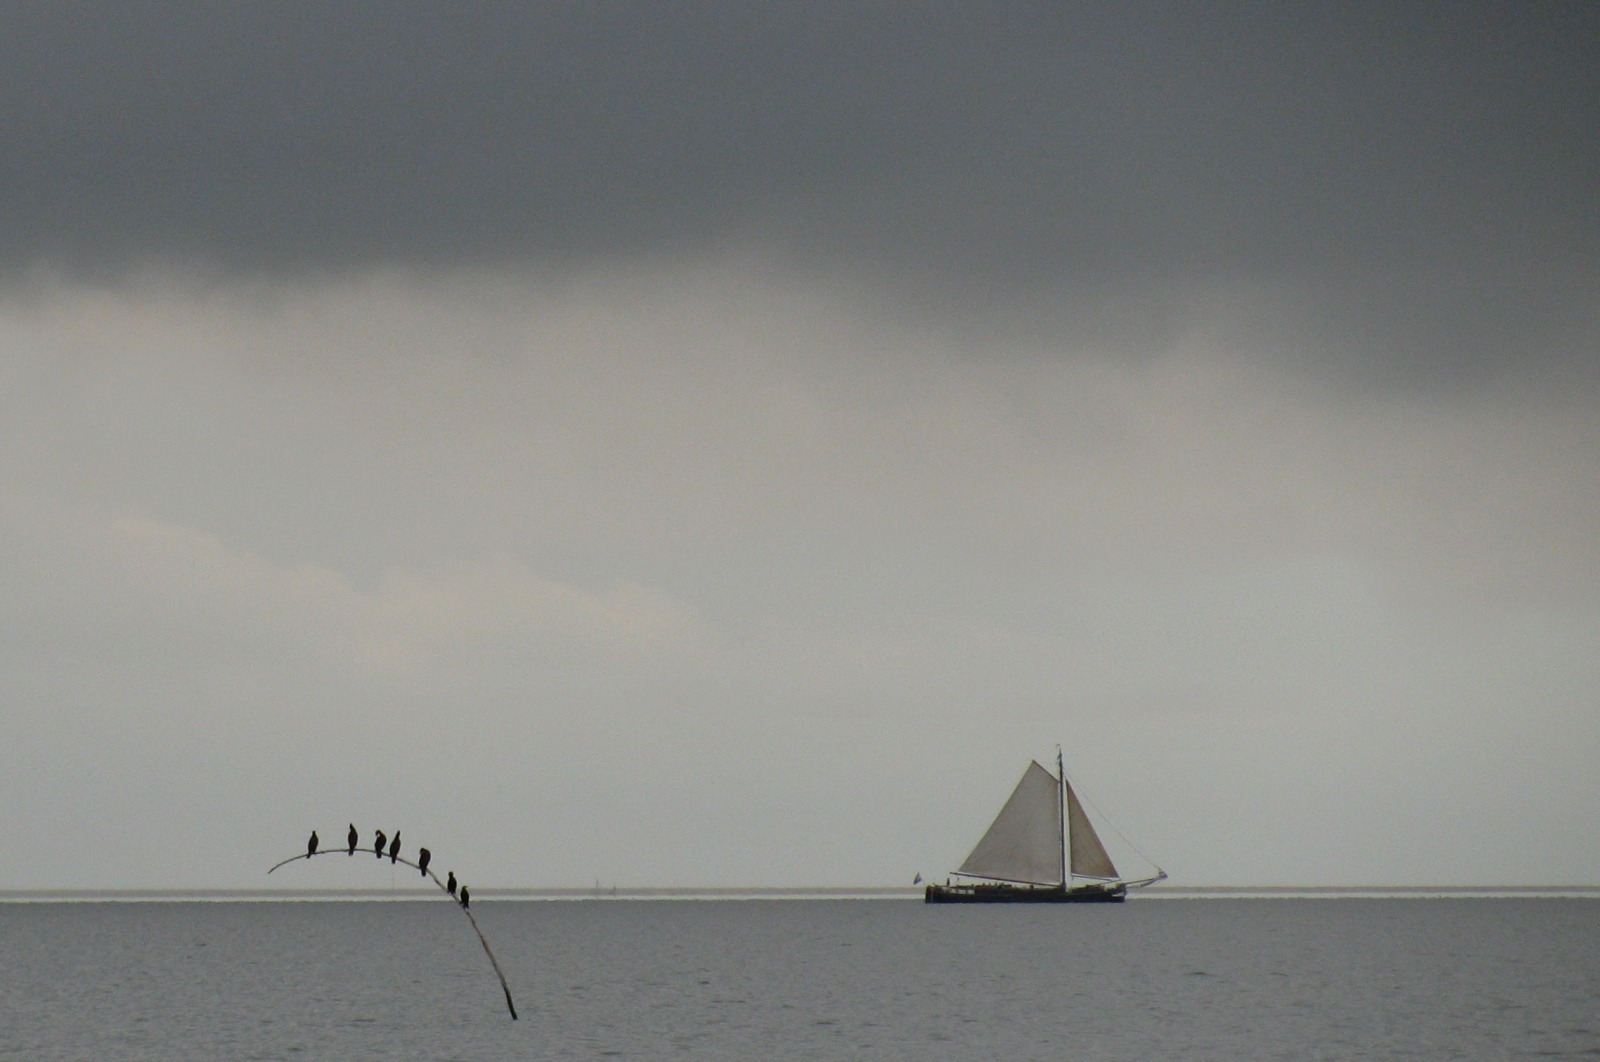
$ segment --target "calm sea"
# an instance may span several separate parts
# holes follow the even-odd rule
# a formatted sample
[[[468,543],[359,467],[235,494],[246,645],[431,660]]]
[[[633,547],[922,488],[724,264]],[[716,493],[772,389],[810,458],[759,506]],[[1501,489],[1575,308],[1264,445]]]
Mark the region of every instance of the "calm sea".
[[[1108,907],[931,907],[901,899],[477,902],[473,909],[506,974],[523,1020],[511,1022],[493,970],[460,910],[442,898],[415,902],[0,903],[0,1057],[26,1059],[798,1059],[1483,1059],[1600,1057],[1600,899],[1533,898],[1139,900]]]

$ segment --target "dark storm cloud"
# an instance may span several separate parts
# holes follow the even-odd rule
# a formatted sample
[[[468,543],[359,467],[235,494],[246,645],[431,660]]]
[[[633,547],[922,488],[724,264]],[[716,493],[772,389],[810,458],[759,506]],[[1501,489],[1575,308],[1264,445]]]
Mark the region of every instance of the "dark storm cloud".
[[[0,210],[5,268],[105,272],[150,260],[273,275],[368,266],[568,265],[616,255],[659,255],[752,241],[807,268],[855,268],[946,309],[1059,293],[1072,311],[1143,297],[1177,299],[1189,285],[1267,285],[1310,307],[1295,335],[1381,377],[1440,376],[1509,358],[1575,365],[1592,342],[1600,225],[1596,122],[1600,98],[1600,8],[1587,4],[1203,5],[300,4],[14,5],[0,20],[0,121],[4,122]]]

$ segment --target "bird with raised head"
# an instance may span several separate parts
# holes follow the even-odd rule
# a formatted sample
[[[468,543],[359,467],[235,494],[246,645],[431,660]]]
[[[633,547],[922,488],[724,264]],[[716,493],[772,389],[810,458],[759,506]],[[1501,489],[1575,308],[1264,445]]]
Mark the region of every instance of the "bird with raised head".
[[[387,840],[385,833],[380,829],[375,831],[374,851],[377,858],[382,858]]]
[[[357,846],[359,839],[359,835],[357,830],[353,823],[350,823],[347,835],[348,851],[348,855],[352,856]]]
[[[317,833],[313,830],[308,841],[307,852],[307,857],[314,856],[318,850],[319,841]]]
[[[397,862],[397,856],[401,846],[401,835],[398,829],[389,846],[388,851],[392,863]]]
[[[457,892],[458,883],[453,871],[448,872],[446,887],[447,892],[451,897],[455,897]]]
[[[431,851],[424,847],[419,849],[418,867],[422,876],[426,877],[428,873],[428,868],[431,858]]]
[[[464,909],[469,907],[469,889],[464,885],[462,885],[459,892],[459,900],[461,905]]]

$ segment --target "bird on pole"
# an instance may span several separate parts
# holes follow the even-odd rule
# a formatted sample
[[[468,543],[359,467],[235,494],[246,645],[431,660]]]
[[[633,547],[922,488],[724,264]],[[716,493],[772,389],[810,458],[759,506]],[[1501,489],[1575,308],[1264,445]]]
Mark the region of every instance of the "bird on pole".
[[[408,866],[420,866],[424,877],[432,876],[435,884],[445,889],[461,906],[480,942],[498,978],[511,1018],[517,1020],[516,1008],[503,971],[476,920],[467,909],[470,903],[469,890],[460,884],[453,871],[448,873],[448,886],[444,885],[428,868],[431,861],[431,851],[420,847],[419,863],[408,862]],[[313,829],[304,854],[291,856],[276,863],[267,870],[268,875],[286,865],[318,854],[318,835]],[[374,850],[380,861],[388,839],[382,830],[376,830]],[[401,835],[397,830],[390,851],[392,859],[397,862]],[[348,851],[353,854],[354,839]]]
[[[398,853],[401,847],[401,835],[398,829],[390,843],[388,851],[392,863],[397,862]]]
[[[347,834],[348,852],[349,857],[353,855],[359,840],[359,835],[357,830],[353,823],[351,823]]]

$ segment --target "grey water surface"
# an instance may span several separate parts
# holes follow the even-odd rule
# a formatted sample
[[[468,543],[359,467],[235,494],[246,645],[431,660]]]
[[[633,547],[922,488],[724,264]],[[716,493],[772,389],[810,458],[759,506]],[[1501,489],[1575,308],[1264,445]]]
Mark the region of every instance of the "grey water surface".
[[[1600,1058],[1600,899],[1142,899],[1120,906],[929,907],[907,900],[794,900],[477,902],[473,909],[509,980],[522,1020],[512,1022],[490,963],[460,912],[444,898],[413,902],[0,903],[0,1058],[32,1059],[943,1059],[1441,1059]]]

